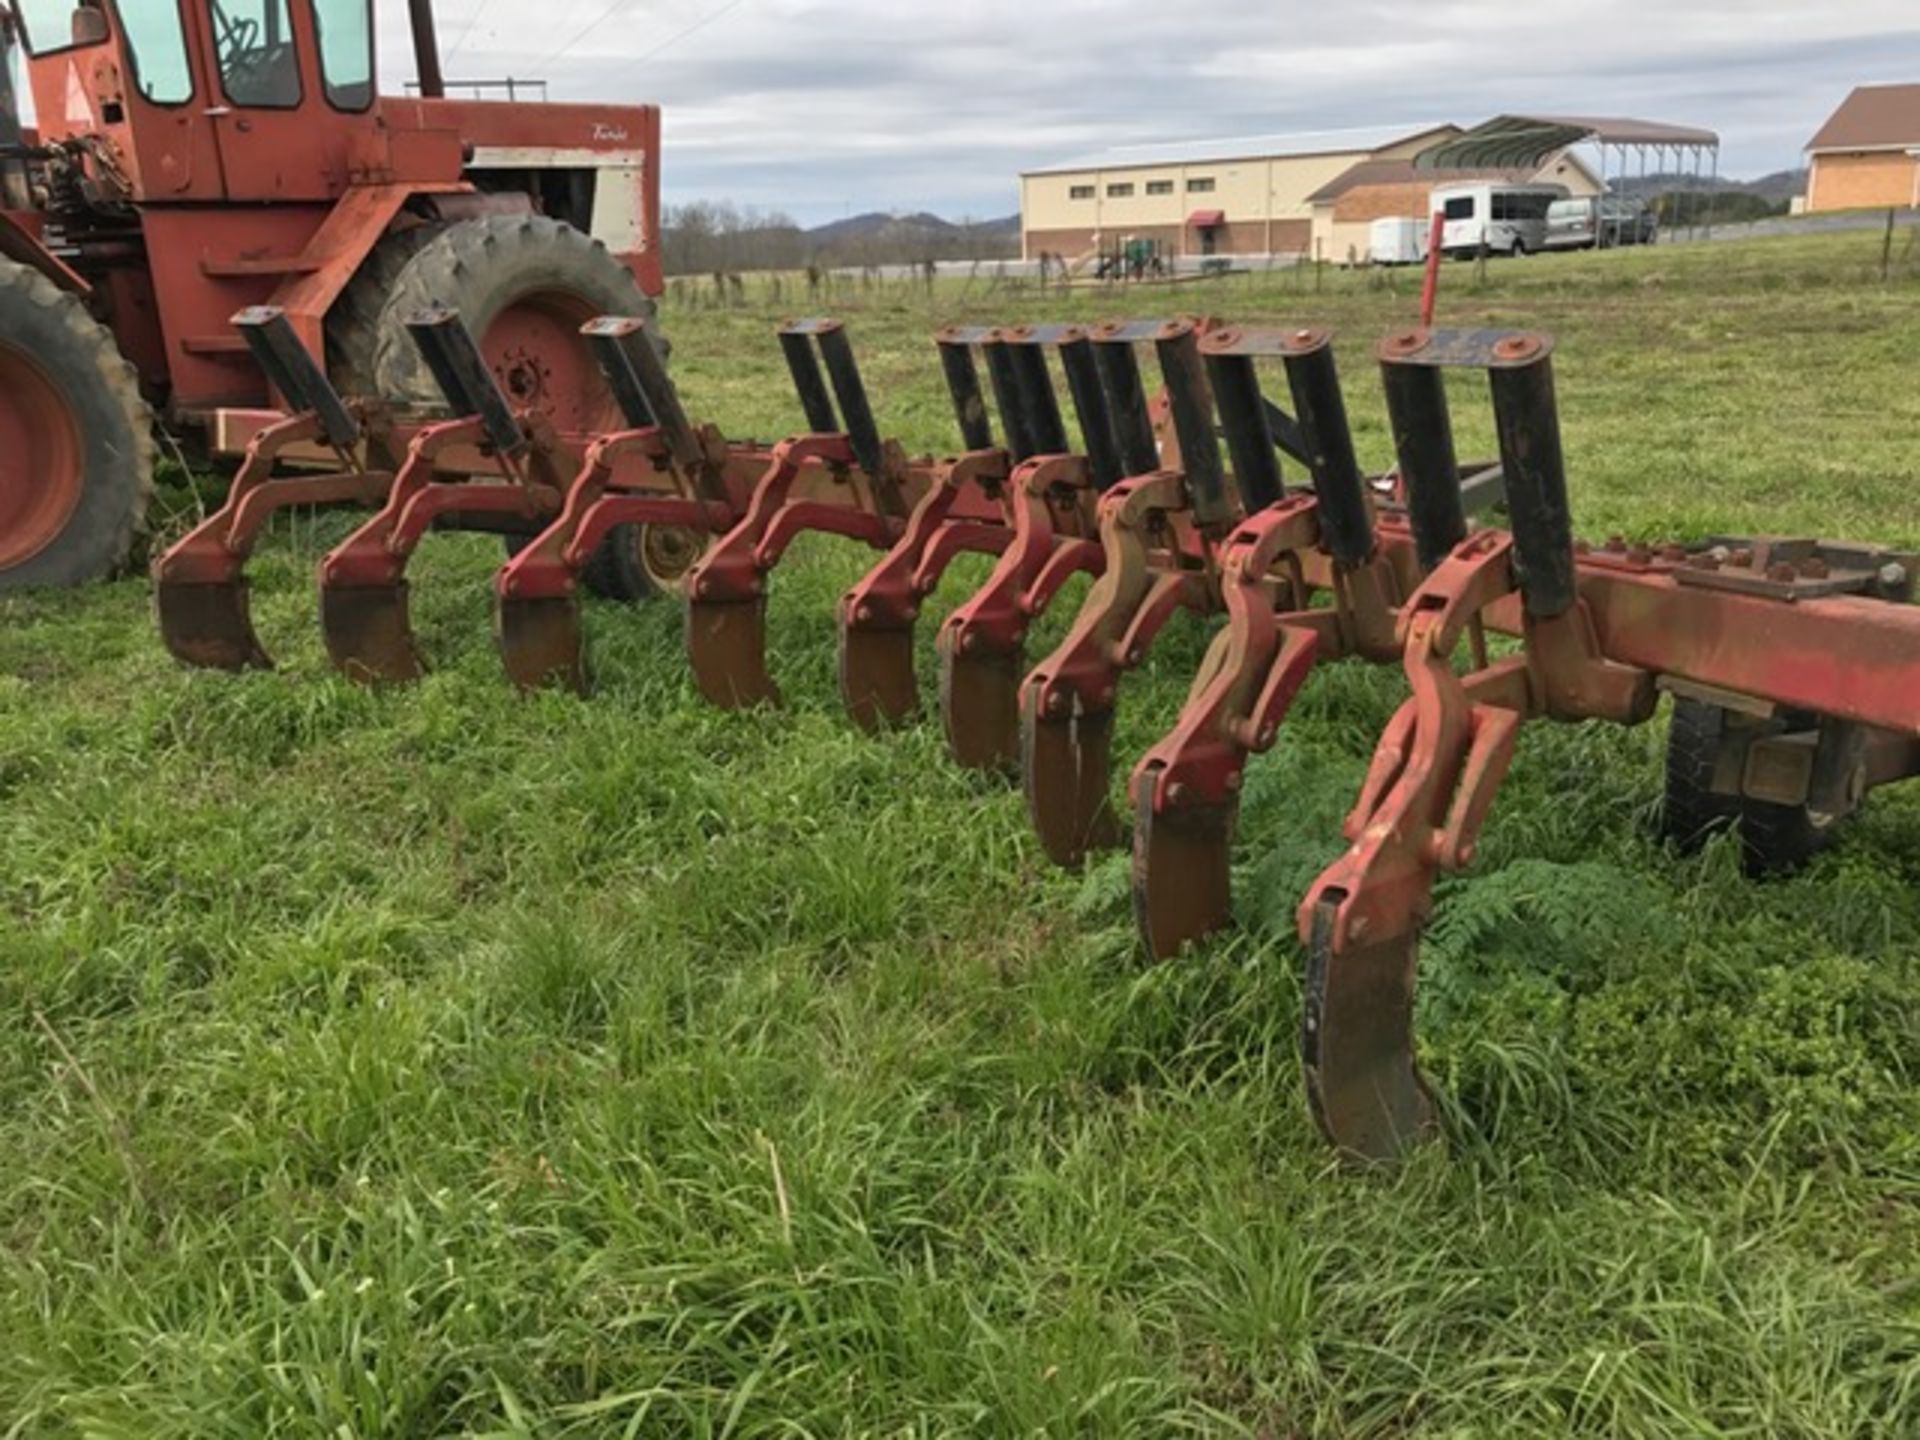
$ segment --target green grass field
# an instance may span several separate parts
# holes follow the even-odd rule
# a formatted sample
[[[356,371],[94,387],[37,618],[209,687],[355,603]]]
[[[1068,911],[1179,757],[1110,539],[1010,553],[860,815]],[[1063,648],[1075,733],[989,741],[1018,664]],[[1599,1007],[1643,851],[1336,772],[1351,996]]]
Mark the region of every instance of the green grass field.
[[[1013,789],[950,767],[932,725],[872,740],[843,720],[833,688],[832,600],[869,557],[816,539],[776,574],[770,633],[785,711],[720,715],[697,701],[669,606],[592,613],[599,696],[516,699],[492,654],[485,589],[497,545],[436,536],[416,564],[415,613],[438,670],[417,688],[369,694],[329,674],[313,618],[311,563],[340,520],[296,523],[258,562],[255,607],[277,674],[185,674],[159,648],[142,580],[0,604],[0,1436],[653,1436],[1049,1435],[1842,1437],[1920,1435],[1920,786],[1878,794],[1841,845],[1794,879],[1749,884],[1730,840],[1681,858],[1651,838],[1665,728],[1532,727],[1472,874],[1445,883],[1422,975],[1424,1059],[1449,1098],[1450,1137],[1391,1174],[1336,1167],[1307,1121],[1295,1048],[1300,999],[1293,906],[1324,862],[1402,681],[1390,670],[1337,666],[1312,678],[1278,749],[1250,771],[1236,877],[1241,932],[1173,965],[1145,966],[1132,941],[1123,855],[1071,877],[1046,866]],[[1445,319],[1553,330],[1579,529],[1651,539],[1759,529],[1920,543],[1920,272],[1879,280],[1877,235],[1572,257],[1448,269]],[[936,323],[1209,311],[1338,326],[1363,461],[1384,464],[1388,439],[1367,348],[1413,311],[1415,286],[1329,272],[1103,298],[954,287],[842,294],[884,427],[918,449],[953,445],[929,335]],[[688,407],[742,435],[793,430],[766,304],[668,312]],[[1118,772],[1172,721],[1205,636],[1179,626],[1122,695]],[[1462,390],[1463,451],[1487,447],[1486,418]]]

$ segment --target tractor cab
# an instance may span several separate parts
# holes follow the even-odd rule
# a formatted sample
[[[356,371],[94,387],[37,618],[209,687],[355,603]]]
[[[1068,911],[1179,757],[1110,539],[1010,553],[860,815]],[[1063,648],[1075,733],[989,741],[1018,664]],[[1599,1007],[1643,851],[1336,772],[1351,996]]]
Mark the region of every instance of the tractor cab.
[[[329,199],[339,194],[376,127],[372,0],[7,0],[26,60],[40,143],[85,150],[88,191],[97,204]]]

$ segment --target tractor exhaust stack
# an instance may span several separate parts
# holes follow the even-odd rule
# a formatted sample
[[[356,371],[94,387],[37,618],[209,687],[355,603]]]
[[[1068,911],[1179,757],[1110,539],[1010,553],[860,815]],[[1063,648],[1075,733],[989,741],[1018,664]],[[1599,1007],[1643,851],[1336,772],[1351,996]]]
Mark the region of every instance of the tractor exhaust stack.
[[[431,0],[409,0],[409,13],[419,92],[423,98],[444,98],[445,88]]]

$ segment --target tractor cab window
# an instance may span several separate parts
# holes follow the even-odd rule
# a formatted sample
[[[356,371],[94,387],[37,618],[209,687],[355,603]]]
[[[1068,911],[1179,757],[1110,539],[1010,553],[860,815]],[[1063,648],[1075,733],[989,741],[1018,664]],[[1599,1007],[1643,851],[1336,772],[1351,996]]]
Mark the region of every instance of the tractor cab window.
[[[367,110],[374,98],[372,33],[370,0],[314,0],[313,8],[320,53],[320,68],[327,101],[336,108],[347,111]]]
[[[270,108],[297,108],[302,98],[297,56],[287,0],[208,0],[220,81],[227,99],[239,106]]]
[[[192,98],[193,84],[183,23],[176,0],[138,0],[118,7],[129,66],[140,94],[149,102],[162,105],[182,104]],[[102,42],[109,38],[111,29],[103,0],[18,0],[17,12],[24,28],[27,47],[36,57]]]

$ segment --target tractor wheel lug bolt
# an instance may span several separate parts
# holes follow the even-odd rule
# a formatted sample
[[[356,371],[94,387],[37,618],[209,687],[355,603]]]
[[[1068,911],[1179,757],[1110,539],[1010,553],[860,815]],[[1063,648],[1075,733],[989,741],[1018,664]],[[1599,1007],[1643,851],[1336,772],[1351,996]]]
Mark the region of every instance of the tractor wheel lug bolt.
[[[1799,573],[1791,563],[1781,562],[1768,567],[1767,576],[1769,580],[1779,583],[1792,583],[1799,577]]]
[[[1167,789],[1167,799],[1169,803],[1176,806],[1183,805],[1188,797],[1188,788],[1183,782],[1173,782]]]
[[[1898,563],[1889,563],[1879,571],[1878,578],[1881,585],[1887,590],[1897,592],[1904,591],[1909,581],[1909,574],[1906,567]]]
[[[863,623],[869,622],[872,618],[872,606],[863,604],[856,609],[856,619]]]
[[[977,636],[971,632],[966,632],[961,635],[958,648],[963,653],[973,653],[977,648]]]
[[[1048,714],[1055,716],[1063,715],[1068,709],[1068,700],[1064,693],[1055,690],[1047,699],[1045,708]]]

